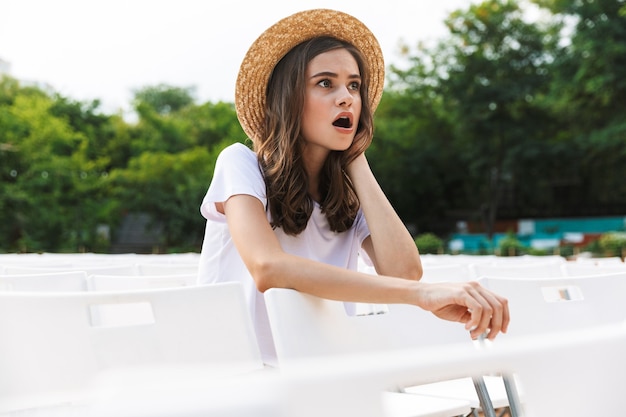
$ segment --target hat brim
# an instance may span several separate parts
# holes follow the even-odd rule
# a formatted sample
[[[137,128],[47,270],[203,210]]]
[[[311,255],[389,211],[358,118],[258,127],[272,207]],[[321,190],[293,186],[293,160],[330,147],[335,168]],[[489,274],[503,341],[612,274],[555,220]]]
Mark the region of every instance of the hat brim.
[[[253,140],[259,137],[264,121],[266,94],[266,87],[274,67],[292,48],[305,41],[320,36],[330,36],[349,43],[358,48],[365,57],[370,73],[370,80],[368,88],[369,104],[373,114],[381,98],[383,91],[385,72],[383,55],[379,43],[373,34],[361,21],[350,15],[342,12],[328,9],[315,9],[296,13],[279,21],[262,33],[251,46],[243,59],[237,79],[235,93],[235,103],[238,119],[245,133]]]

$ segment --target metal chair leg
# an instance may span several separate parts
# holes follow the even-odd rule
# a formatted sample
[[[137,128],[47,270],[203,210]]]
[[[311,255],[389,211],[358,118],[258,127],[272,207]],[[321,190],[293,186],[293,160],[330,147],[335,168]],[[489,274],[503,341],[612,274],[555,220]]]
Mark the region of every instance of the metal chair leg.
[[[508,399],[510,412],[512,417],[521,417],[522,415],[521,404],[517,390],[515,384],[513,376],[505,375],[502,376]]]
[[[483,377],[473,377],[473,382],[478,395],[481,408],[485,417],[496,417],[495,410],[489,395]]]

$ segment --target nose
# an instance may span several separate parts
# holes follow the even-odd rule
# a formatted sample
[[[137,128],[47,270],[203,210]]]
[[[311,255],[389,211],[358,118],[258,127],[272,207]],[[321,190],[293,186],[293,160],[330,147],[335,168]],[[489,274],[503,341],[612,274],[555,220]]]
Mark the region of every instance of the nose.
[[[341,107],[348,107],[352,104],[353,100],[353,96],[348,88],[344,86],[338,89],[337,92],[336,104]]]

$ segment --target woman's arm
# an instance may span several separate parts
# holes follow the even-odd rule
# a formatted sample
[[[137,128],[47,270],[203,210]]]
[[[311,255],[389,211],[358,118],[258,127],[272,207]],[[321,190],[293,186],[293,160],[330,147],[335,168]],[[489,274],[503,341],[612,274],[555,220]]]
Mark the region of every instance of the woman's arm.
[[[370,237],[364,242],[363,247],[372,260],[378,274],[410,279],[419,280],[422,275],[422,268],[418,250],[412,237],[383,192],[373,174],[366,159],[365,154],[360,154],[347,168],[347,172],[351,179],[358,195],[370,232]]]
[[[401,278],[376,276],[348,270],[285,253],[267,220],[264,207],[257,198],[246,195],[236,195],[229,198],[222,206],[235,245],[261,292],[273,287],[290,288],[320,297],[334,300],[377,303],[402,303],[415,305],[432,312],[441,318],[464,323],[467,329],[472,329],[471,334],[476,337],[490,329],[488,337],[493,338],[501,331],[505,331],[509,321],[506,301],[474,283],[427,284]]]

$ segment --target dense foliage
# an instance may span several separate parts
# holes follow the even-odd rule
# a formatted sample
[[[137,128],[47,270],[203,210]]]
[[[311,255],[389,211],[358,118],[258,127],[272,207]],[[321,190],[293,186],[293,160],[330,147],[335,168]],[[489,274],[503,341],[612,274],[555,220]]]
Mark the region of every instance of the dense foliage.
[[[450,34],[433,44],[405,45],[405,60],[389,68],[388,86],[376,116],[375,139],[367,155],[389,198],[414,233],[432,233],[445,237],[459,219],[480,224],[484,232],[493,233],[497,220],[517,217],[623,215],[626,211],[626,13],[625,0],[535,0],[531,3],[508,0],[487,0],[451,13],[446,22]],[[78,102],[52,91],[4,76],[0,81],[0,251],[109,251],[126,213],[146,213],[161,232],[163,249],[199,249],[204,223],[197,209],[210,181],[217,153],[227,144],[246,140],[231,103],[197,103],[193,89],[159,84],[134,91],[135,120],[131,122],[116,114],[102,114],[98,102]],[[541,8],[533,19],[528,18],[529,9]]]

